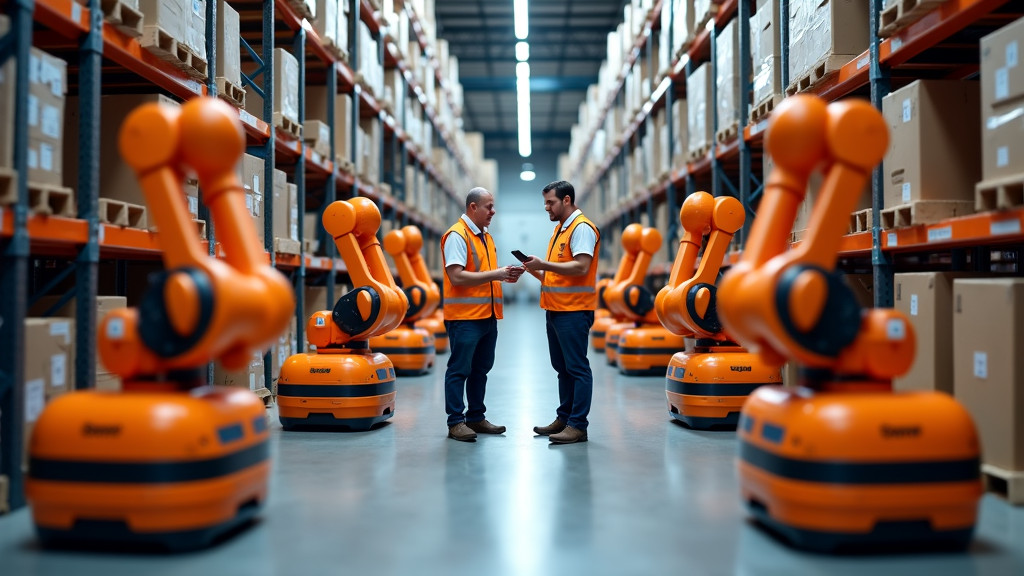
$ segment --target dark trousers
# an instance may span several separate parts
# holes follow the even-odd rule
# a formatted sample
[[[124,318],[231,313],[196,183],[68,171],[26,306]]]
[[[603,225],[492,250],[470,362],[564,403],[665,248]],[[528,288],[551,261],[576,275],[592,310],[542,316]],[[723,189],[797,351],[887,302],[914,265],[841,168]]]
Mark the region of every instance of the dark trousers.
[[[579,430],[586,430],[588,426],[587,417],[591,408],[593,385],[593,378],[587,354],[589,332],[594,320],[594,311],[572,311],[564,312],[546,311],[546,324],[551,364],[557,374],[560,405],[557,409],[556,414],[558,419]]]
[[[480,320],[459,320],[445,321],[449,342],[449,356],[445,378],[445,399],[448,427],[453,426],[461,422],[477,422],[484,419],[486,408],[484,404],[487,376],[494,363],[497,334],[497,319],[492,318]],[[463,401],[464,392],[468,405],[468,411],[463,415],[466,406]]]

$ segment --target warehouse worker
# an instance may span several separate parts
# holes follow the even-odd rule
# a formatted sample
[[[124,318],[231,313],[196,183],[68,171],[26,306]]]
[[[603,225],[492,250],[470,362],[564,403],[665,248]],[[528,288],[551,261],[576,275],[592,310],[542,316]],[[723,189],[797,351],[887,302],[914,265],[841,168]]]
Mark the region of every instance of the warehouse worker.
[[[486,420],[484,400],[488,372],[493,367],[497,337],[497,321],[503,317],[502,282],[516,282],[525,269],[518,266],[496,267],[496,247],[487,229],[495,213],[493,195],[484,188],[476,187],[468,192],[465,202],[465,213],[441,238],[444,272],[444,292],[443,309],[450,350],[445,379],[445,398],[449,438],[466,442],[474,442],[478,434],[503,434],[507,427],[492,424]],[[468,412],[463,401],[464,392],[468,405]]]
[[[534,427],[534,432],[549,437],[550,443],[568,444],[587,440],[588,416],[591,406],[593,378],[587,354],[589,331],[594,320],[594,311],[597,305],[596,276],[600,234],[597,228],[575,205],[575,190],[568,181],[556,181],[543,188],[544,205],[551,221],[558,222],[550,239],[546,261],[531,255],[524,263],[525,268],[542,282],[540,305],[546,312],[546,327],[551,365],[557,373],[559,401],[555,419],[550,425]]]

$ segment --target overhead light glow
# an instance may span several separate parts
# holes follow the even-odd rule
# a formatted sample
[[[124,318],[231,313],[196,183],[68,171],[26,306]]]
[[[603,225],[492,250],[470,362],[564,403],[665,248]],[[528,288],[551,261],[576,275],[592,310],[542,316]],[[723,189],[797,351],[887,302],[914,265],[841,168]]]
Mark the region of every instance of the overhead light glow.
[[[532,154],[531,131],[531,117],[529,66],[525,63],[518,63],[517,68],[517,105],[518,127],[518,140],[519,152],[522,157],[528,157]],[[519,66],[525,67],[525,75],[519,75]]]
[[[522,181],[528,182],[533,181],[536,177],[536,173],[531,170],[523,170],[520,176]]]
[[[516,38],[520,40],[526,40],[528,36],[528,0],[514,0],[514,26]]]
[[[517,80],[526,79],[528,80],[530,76],[530,66],[528,62],[518,62],[516,65],[516,74]]]
[[[528,42],[522,41],[518,41],[515,46],[515,52],[517,61],[522,62],[526,62],[529,58],[529,46]]]

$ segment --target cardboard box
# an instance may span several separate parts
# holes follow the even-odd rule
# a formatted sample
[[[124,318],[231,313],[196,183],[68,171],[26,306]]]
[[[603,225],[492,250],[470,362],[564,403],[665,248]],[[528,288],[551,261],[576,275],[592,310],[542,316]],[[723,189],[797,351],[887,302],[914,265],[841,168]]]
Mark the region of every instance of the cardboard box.
[[[239,20],[239,13],[224,0],[218,0],[218,8],[216,40],[216,73],[218,77],[223,77],[229,82],[240,88],[242,87],[241,70],[241,54]]]
[[[58,186],[63,186],[63,162],[65,97],[67,89],[67,63],[33,47],[30,54],[28,110],[28,182]]]
[[[249,364],[245,369],[234,371],[228,371],[218,362],[214,363],[214,379],[212,385],[247,389],[255,392],[262,388],[266,389],[266,382],[264,366],[264,351],[255,351]]]
[[[1019,47],[1024,41],[1024,17],[981,39],[980,48],[981,73],[982,153],[982,175],[984,180],[1006,177],[1014,177],[1024,174],[1024,98],[1024,66],[1019,65]]]
[[[187,42],[187,30],[190,24],[191,3],[186,0],[138,0],[138,7],[144,16],[143,24],[146,28],[155,27],[159,28],[179,42]]]
[[[915,330],[917,342],[916,358],[911,370],[903,376],[893,380],[893,389],[897,391],[926,390],[954,393],[953,358],[953,281],[959,275],[949,272],[927,272],[923,273],[903,273],[894,275],[895,295],[894,308],[906,314]]]
[[[804,77],[825,60],[831,60],[830,68],[834,70],[861,54],[869,45],[869,32],[870,0],[791,0],[789,6],[790,30],[789,41],[789,78],[791,85]]]
[[[688,153],[695,153],[706,147],[710,146],[714,143],[713,120],[712,72],[710,63],[704,62],[686,79],[687,97],[687,117]]]
[[[314,152],[320,155],[330,161],[330,147],[331,143],[330,136],[330,127],[325,121],[312,119],[307,119],[303,126],[303,137],[307,145],[313,148]]]
[[[23,394],[24,400],[24,447],[22,465],[23,469],[27,469],[28,448],[34,424],[48,402],[74,388],[74,328],[75,324],[73,320],[62,318],[26,318],[24,324],[25,338]]]
[[[290,213],[287,176],[285,172],[275,169],[272,194],[272,232],[274,238],[288,238],[289,232],[289,221]]]
[[[4,514],[10,512],[9,495],[9,489],[10,483],[8,477],[4,475],[0,475],[0,514]]]
[[[284,126],[284,122],[287,121],[297,125],[301,125],[301,120],[298,116],[298,62],[294,55],[282,48],[275,48],[273,55],[273,118],[267,119],[276,126]],[[245,105],[245,109],[258,118],[264,118],[263,99],[255,90],[247,90]],[[307,99],[309,97],[307,88]]]
[[[266,192],[265,179],[265,161],[261,158],[247,154],[245,154],[239,166],[240,178],[246,193],[246,203],[247,209],[253,218],[253,222],[261,245],[265,245],[265,212],[263,208],[264,196]]]
[[[294,317],[287,331],[282,333],[270,351],[271,363],[271,370],[272,392],[276,394],[276,388],[280,375],[281,368],[288,358],[298,352],[296,341],[296,322]]]
[[[980,130],[979,83],[968,81],[918,80],[883,98],[883,113],[890,130],[890,144],[884,160],[885,180],[884,196],[885,207],[893,207],[921,200],[960,200],[974,202],[974,186],[981,174],[981,161],[977,139]]]
[[[352,124],[352,98],[350,94],[335,94],[334,123],[334,134],[335,156],[347,160],[351,160],[352,140],[351,128]],[[307,86],[305,95],[306,99],[306,118],[315,119],[327,123],[327,99],[328,95],[325,86]]]
[[[289,211],[289,231],[288,238],[301,244],[298,228],[299,226],[298,205],[298,188],[296,184],[292,183],[287,183]]]
[[[719,131],[725,130],[734,124],[738,124],[739,118],[738,114],[740,87],[741,82],[740,75],[739,29],[738,21],[733,18],[719,33],[716,40],[716,60],[714,69],[717,92],[717,127]]]
[[[72,298],[60,308],[52,309],[60,301],[60,296],[43,296],[28,311],[28,316],[39,317],[46,316],[52,318],[76,319],[77,309],[77,300]],[[127,298],[123,296],[97,296],[95,301],[96,321],[98,325],[110,311],[127,307]],[[103,365],[97,347],[96,354],[96,374],[109,372]],[[72,372],[75,367],[71,366]]]
[[[752,105],[756,107],[775,95],[782,95],[784,88],[781,84],[781,40],[777,25],[780,20],[780,3],[772,0],[758,0],[756,13],[750,18],[751,50],[753,78]]]
[[[207,60],[206,46],[206,0],[185,0],[186,8],[185,36],[184,43],[187,49],[204,62]],[[204,79],[206,75],[206,70],[199,70]],[[219,21],[218,29],[223,27],[223,21]]]
[[[1024,471],[1024,342],[1024,278],[1006,279],[955,279],[953,286],[953,343],[955,396],[971,413],[981,438],[983,462],[1005,470]]]
[[[316,16],[311,23],[322,43],[327,46],[339,46],[347,51],[347,45],[342,46],[338,44],[338,27],[339,25],[338,0],[316,0]]]

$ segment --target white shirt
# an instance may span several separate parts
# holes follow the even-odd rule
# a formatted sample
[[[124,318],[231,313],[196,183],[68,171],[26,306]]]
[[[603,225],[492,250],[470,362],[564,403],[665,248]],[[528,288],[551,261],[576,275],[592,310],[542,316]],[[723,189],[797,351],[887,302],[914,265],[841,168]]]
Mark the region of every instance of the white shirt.
[[[450,235],[444,245],[444,266],[460,265],[464,268],[466,267],[468,255],[468,246],[465,240],[460,234],[456,233],[454,236]],[[467,225],[474,235],[479,235],[481,232],[480,228],[464,213],[461,218]],[[487,233],[487,228],[482,231]]]
[[[571,253],[574,257],[579,254],[586,254],[593,257],[597,241],[597,236],[594,230],[591,226],[582,226],[575,229],[570,239],[569,247]],[[578,216],[582,216],[581,210],[577,209],[566,220],[559,232],[564,232]]]

